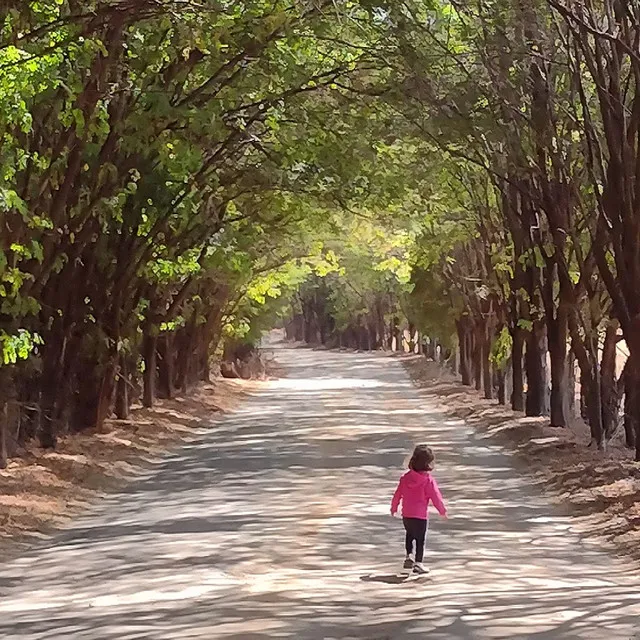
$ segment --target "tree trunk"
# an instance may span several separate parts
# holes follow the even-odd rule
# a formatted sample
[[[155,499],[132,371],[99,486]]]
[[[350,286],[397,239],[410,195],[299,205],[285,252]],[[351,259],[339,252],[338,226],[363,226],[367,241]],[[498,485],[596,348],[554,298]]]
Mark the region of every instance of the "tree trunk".
[[[390,349],[388,348],[389,342],[389,338],[387,334],[386,326],[383,320],[380,320],[378,327],[378,330],[380,338],[381,349],[384,351],[388,351]]]
[[[588,426],[590,423],[590,418],[588,408],[588,392],[589,384],[587,379],[587,375],[582,373],[582,367],[580,373],[580,390],[579,401],[580,417]]]
[[[483,340],[480,329],[476,327],[473,333],[472,341],[473,345],[473,369],[475,388],[478,392],[482,390],[483,357],[483,350],[482,348]]]
[[[404,343],[405,343],[404,336],[404,331],[401,326],[398,326],[397,329],[396,339],[397,351],[404,353],[405,346]]]
[[[600,371],[598,358],[599,346],[599,339],[598,332],[594,330],[588,333],[582,339],[573,315],[574,320],[571,325],[572,345],[580,366],[581,402],[581,413],[586,417],[586,421],[590,428],[592,443],[596,444],[599,450],[603,450],[605,445],[602,418],[602,402],[600,378]]]
[[[458,336],[460,359],[460,373],[462,380],[462,384],[466,386],[471,386],[472,382],[471,355],[471,339],[470,332],[465,322],[459,320],[456,324]]]
[[[161,397],[169,399],[174,398],[174,384],[175,378],[174,365],[175,359],[173,349],[173,337],[170,333],[166,333],[157,339],[158,353],[159,357],[158,362],[158,390]]]
[[[597,372],[595,376],[585,376],[586,388],[586,408],[588,415],[592,441],[600,451],[604,449],[604,433],[602,421],[602,401],[599,380],[599,375]]]
[[[56,401],[56,384],[46,376],[43,379],[41,398],[41,412],[40,429],[38,437],[41,447],[45,449],[55,449],[57,442],[56,431],[55,427],[57,406]]]
[[[498,369],[496,373],[497,375],[498,401],[500,405],[506,405],[507,400],[506,391],[506,369]]]
[[[52,331],[49,336],[49,341],[45,343],[42,361],[42,372],[40,378],[40,421],[38,435],[38,439],[42,448],[47,449],[55,449],[57,442],[56,428],[59,403],[61,402],[60,395],[60,387],[59,370],[63,366],[66,343],[64,338],[60,336],[64,331],[58,327],[58,331]]]
[[[567,368],[568,372],[567,379],[567,388],[568,400],[567,398],[568,414],[569,418],[575,417],[575,404],[576,386],[575,355],[572,349],[570,349],[567,356]]]
[[[616,371],[616,359],[618,339],[617,330],[617,323],[611,323],[607,326],[600,366],[600,383],[602,407],[602,424],[605,440],[611,439],[618,427],[621,395],[618,389]]]
[[[466,334],[464,337],[463,347],[461,355],[461,376],[463,385],[468,386],[473,386],[472,353],[472,338],[470,334]]]
[[[106,363],[102,369],[98,394],[98,402],[94,420],[92,425],[98,429],[102,429],[106,420],[111,416],[115,386],[115,373],[116,369],[114,361],[111,361]]]
[[[622,380],[624,384],[624,416],[625,446],[631,449],[635,449],[636,443],[636,428],[633,408],[639,403],[636,397],[639,388],[632,383],[631,364],[627,360],[622,376]]]
[[[55,425],[55,419],[53,413],[55,405],[43,405],[42,417],[40,425],[39,441],[40,445],[43,449],[55,449],[57,443],[57,439]],[[45,396],[43,393],[43,399]]]
[[[511,403],[513,411],[523,412],[525,408],[524,381],[523,356],[524,356],[525,334],[524,330],[517,326],[512,333],[512,386]]]
[[[488,328],[485,328],[482,337],[481,349],[482,357],[483,378],[484,390],[484,398],[490,400],[494,399],[494,390],[492,368],[490,360],[490,344],[488,334]]]
[[[627,389],[632,391],[625,399],[625,424],[628,420],[629,428],[633,427],[635,450],[635,458],[636,462],[640,462],[640,339],[635,334],[632,339],[627,341],[630,350],[630,354],[625,369],[625,381],[627,384]]]
[[[128,366],[128,359],[125,355],[121,355],[116,388],[115,411],[116,417],[121,420],[129,419],[131,402],[130,401],[129,386],[130,384]]]
[[[543,361],[545,354],[543,347],[543,326],[540,321],[536,321],[532,330],[527,337],[525,360],[527,383],[527,389],[525,409],[527,416],[540,416],[544,415],[545,405],[545,372]]]
[[[147,328],[143,340],[143,357],[145,366],[143,380],[143,406],[147,408],[153,408],[155,401],[155,389],[157,373],[157,337],[151,333],[152,329]]]
[[[575,325],[572,329],[572,345],[580,366],[580,405],[581,415],[590,428],[591,438],[591,444],[595,443],[601,451],[604,447],[604,434],[602,420],[602,401],[600,379],[600,372],[598,364],[598,334],[594,333],[586,336],[584,342],[576,332]]]
[[[304,316],[301,314],[296,314],[294,320],[293,335],[295,342],[303,342],[305,334],[305,327]]]
[[[307,344],[311,344],[312,340],[312,319],[310,315],[310,311],[308,310],[304,313],[303,328],[303,342]]]
[[[324,346],[326,345],[327,341],[328,332],[327,325],[327,319],[324,315],[319,319],[318,326],[318,333],[319,343]]]
[[[557,317],[548,325],[548,343],[551,368],[550,423],[552,427],[568,427],[567,391],[568,387],[567,364],[568,320],[566,313],[560,307],[557,312]]]
[[[356,339],[357,343],[356,347],[358,351],[366,351],[366,337],[365,332],[361,325],[358,325],[356,329]]]
[[[211,381],[211,363],[210,359],[211,351],[211,345],[208,339],[203,339],[203,341],[199,358],[200,362],[200,381],[207,383]]]
[[[8,412],[8,403],[4,402],[0,408],[0,469],[6,469],[8,462],[8,457],[7,434],[9,427],[8,423],[9,419]]]

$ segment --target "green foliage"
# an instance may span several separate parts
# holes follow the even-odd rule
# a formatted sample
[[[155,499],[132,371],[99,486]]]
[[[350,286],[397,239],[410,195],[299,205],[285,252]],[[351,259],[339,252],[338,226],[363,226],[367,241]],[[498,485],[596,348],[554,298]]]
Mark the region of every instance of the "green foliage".
[[[68,316],[65,340],[73,341],[87,331],[103,331],[101,338],[84,342],[99,350],[116,353],[124,332],[133,342],[141,330],[134,325],[148,320],[166,332],[205,322],[206,306],[231,303],[239,327],[288,292],[312,269],[329,273],[336,265],[335,255],[308,250],[319,238],[325,204],[344,186],[358,179],[357,149],[333,154],[339,111],[346,103],[344,89],[366,56],[365,49],[334,42],[364,42],[354,22],[337,20],[319,7],[257,0],[239,5],[205,2],[202,6],[150,5],[140,12],[118,12],[111,3],[86,2],[79,13],[66,1],[44,0],[0,13],[0,221],[10,230],[0,247],[1,327],[37,327],[48,341]],[[354,17],[357,5],[336,3],[337,12],[348,8]],[[87,355],[103,360],[105,352]]]
[[[2,351],[2,363],[5,365],[14,365],[22,360],[26,360],[42,342],[41,337],[37,334],[33,334],[21,328],[16,334],[11,335],[2,330],[0,332],[0,344]]]
[[[493,344],[490,356],[490,360],[498,370],[504,370],[508,363],[511,356],[512,348],[512,337],[507,327],[503,327]]]
[[[40,384],[33,370],[69,372],[62,392],[69,403],[86,393],[85,382],[115,369],[123,353],[138,359],[142,336],[176,337],[190,359],[194,349],[215,348],[220,336],[253,340],[291,309],[304,316],[308,331],[376,333],[376,341],[405,321],[450,346],[459,319],[470,317],[497,327],[532,329],[533,322],[556,312],[562,297],[583,325],[596,327],[614,303],[622,320],[636,302],[620,302],[634,287],[618,285],[636,254],[611,241],[614,226],[622,243],[639,234],[619,232],[632,222],[635,198],[610,212],[613,193],[630,194],[610,179],[626,169],[626,184],[634,185],[635,172],[612,163],[609,143],[627,149],[638,111],[631,102],[637,77],[637,63],[621,45],[624,63],[583,64],[583,56],[605,57],[613,41],[637,31],[613,27],[601,41],[599,21],[584,32],[552,3],[410,1],[249,2],[143,2],[132,12],[113,2],[41,0],[0,7],[0,332],[5,366],[39,358],[38,367],[23,366],[25,387]],[[598,87],[628,87],[619,100],[634,123],[617,137],[609,129],[620,117],[603,118]],[[495,340],[492,360],[502,367],[511,345],[504,329]],[[616,71],[627,78],[598,81],[589,75]],[[623,11],[615,20],[633,20]]]

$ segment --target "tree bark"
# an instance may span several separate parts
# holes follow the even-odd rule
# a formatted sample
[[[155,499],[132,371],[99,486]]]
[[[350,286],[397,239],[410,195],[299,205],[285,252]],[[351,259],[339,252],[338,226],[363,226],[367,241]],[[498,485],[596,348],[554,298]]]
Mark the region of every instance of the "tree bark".
[[[592,443],[595,443],[598,449],[604,449],[604,434],[602,420],[602,404],[601,391],[599,377],[599,372],[596,366],[593,371],[585,370],[581,369],[581,411],[583,418],[590,428],[591,438]]]
[[[462,383],[466,386],[473,386],[473,339],[471,333],[467,332],[464,337],[464,345],[461,360],[461,369]]]
[[[602,407],[602,425],[605,439],[610,440],[618,429],[621,395],[618,388],[616,372],[616,359],[618,339],[617,331],[618,327],[617,323],[611,323],[607,326],[600,365],[600,383]]]
[[[567,393],[568,419],[575,417],[575,407],[576,383],[575,360],[575,356],[572,349],[570,349],[567,355],[567,368],[568,372],[567,377]]]
[[[550,422],[552,427],[564,427],[568,426],[567,412],[568,414],[567,399],[568,381],[567,368],[568,317],[562,306],[557,311],[557,317],[549,323],[547,329],[549,353],[551,366]]]
[[[404,353],[405,348],[404,331],[401,326],[396,326],[396,339],[397,351]]]
[[[514,411],[523,412],[525,409],[524,376],[523,362],[525,342],[525,331],[517,326],[512,332],[512,383],[511,406]]]
[[[414,335],[415,337],[415,327],[412,322],[408,322],[408,333],[409,337],[408,344],[408,348],[410,353],[413,353],[415,348]]]
[[[143,406],[147,408],[153,408],[155,401],[155,389],[157,373],[157,337],[151,333],[152,328],[146,328],[143,340],[143,357],[145,366],[143,380]]]
[[[210,359],[211,351],[211,343],[208,336],[202,336],[199,357],[200,366],[199,370],[200,376],[200,381],[207,383],[211,381],[211,363]]]
[[[589,423],[591,430],[592,442],[594,442],[599,450],[603,450],[605,445],[604,436],[604,432],[602,420],[602,412],[603,410],[601,392],[599,381],[599,373],[594,377],[588,378],[587,383],[587,409],[589,417]]]
[[[482,381],[483,365],[483,351],[482,347],[483,341],[482,331],[477,325],[472,333],[473,355],[473,371],[475,387],[476,391],[481,391],[483,385]]]
[[[472,382],[471,355],[471,338],[469,328],[464,320],[458,320],[456,325],[458,336],[460,359],[460,373],[462,380],[462,384],[466,386],[471,386]]]
[[[128,366],[128,360],[125,355],[121,355],[116,389],[115,412],[117,418],[121,420],[125,420],[129,418],[130,410],[129,386],[130,384]]]
[[[526,347],[525,360],[527,383],[527,389],[525,409],[527,416],[540,416],[544,415],[545,409],[545,380],[543,360],[545,356],[545,352],[543,348],[544,330],[542,323],[539,321],[535,321],[532,331],[528,333]]]
[[[506,395],[506,369],[498,369],[496,373],[497,377],[498,401],[500,405],[506,405],[507,400]]]
[[[437,339],[435,338],[431,338],[430,341],[429,345],[430,355],[430,359],[434,362],[438,362],[438,348],[439,344]]]
[[[592,442],[600,449],[604,449],[604,434],[602,424],[602,409],[600,379],[600,370],[598,364],[598,334],[595,330],[587,332],[583,337],[577,321],[577,315],[575,309],[570,316],[569,324],[572,342],[572,349],[577,358],[580,370],[580,404],[581,415],[590,428]]]
[[[459,345],[454,348],[453,356],[450,363],[451,370],[454,375],[461,374],[461,369],[460,364],[461,360],[460,356],[461,352]]]
[[[173,337],[169,332],[158,338],[157,347],[158,345],[158,390],[161,397],[169,399],[173,398],[175,394],[174,384],[175,378],[174,364],[175,360],[173,348]]]
[[[638,430],[634,408],[638,406],[638,387],[633,382],[629,364],[625,368],[624,385],[625,383],[624,412],[625,443],[628,448],[635,449],[636,445],[636,434]]]
[[[627,342],[630,349],[630,355],[626,365],[625,380],[628,380],[628,388],[633,391],[625,400],[625,415],[633,429],[635,436],[635,458],[636,462],[640,462],[640,340],[635,334],[632,339],[636,342]]]
[[[588,408],[588,395],[589,383],[587,377],[587,375],[583,373],[581,368],[580,377],[579,414],[584,423],[588,425],[590,424],[590,418]]]
[[[41,399],[41,413],[40,428],[38,437],[41,447],[45,449],[55,449],[57,444],[56,429],[55,430],[57,405],[56,400],[56,387],[54,381],[49,379],[48,376],[43,376]]]
[[[4,401],[0,409],[0,469],[6,469],[8,462],[8,457],[7,434],[9,426],[8,423],[8,404]]]
[[[485,399],[491,400],[494,399],[494,390],[492,369],[490,359],[490,345],[488,333],[488,328],[485,327],[482,336],[482,341],[481,345],[483,377],[484,395]]]
[[[95,420],[90,422],[90,426],[94,426],[98,429],[102,429],[106,420],[110,417],[113,404],[115,385],[115,373],[116,369],[114,361],[109,361],[102,367],[102,371],[100,376],[100,380],[97,409],[95,413]]]

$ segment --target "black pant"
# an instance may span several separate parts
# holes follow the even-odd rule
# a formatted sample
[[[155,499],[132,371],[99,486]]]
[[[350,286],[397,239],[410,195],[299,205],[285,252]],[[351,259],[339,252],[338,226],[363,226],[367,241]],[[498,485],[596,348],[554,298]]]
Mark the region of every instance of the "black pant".
[[[411,518],[404,517],[403,522],[406,532],[406,548],[407,556],[413,552],[413,543],[416,542],[415,559],[416,562],[422,562],[423,558],[427,526],[427,519]]]

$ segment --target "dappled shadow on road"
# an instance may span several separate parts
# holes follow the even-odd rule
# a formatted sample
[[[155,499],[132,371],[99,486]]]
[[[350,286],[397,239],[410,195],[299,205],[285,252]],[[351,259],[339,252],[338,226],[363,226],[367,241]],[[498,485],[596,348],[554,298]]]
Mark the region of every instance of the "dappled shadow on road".
[[[408,573],[397,573],[389,574],[381,573],[367,574],[359,577],[362,582],[374,582],[386,584],[396,585],[411,581],[421,583],[431,580],[429,576],[415,576]]]
[[[464,418],[473,429],[476,437],[505,446],[535,484],[542,488],[547,495],[562,503],[564,509],[574,517],[574,521],[582,536],[600,544],[609,552],[614,548],[617,553],[638,565],[640,558],[640,468],[633,460],[632,451],[624,447],[622,428],[607,444],[607,451],[603,452],[589,446],[590,438],[588,427],[578,418],[571,420],[568,428],[553,428],[545,417],[527,417],[493,401],[484,400],[474,389],[464,386],[446,369],[431,361],[417,357],[403,359],[403,365],[426,393],[431,402],[436,402],[449,417]]]
[[[250,638],[424,638],[630,638],[639,623],[640,588],[624,566],[578,542],[571,532],[571,520],[552,512],[546,503],[516,472],[499,450],[478,439],[462,421],[446,418],[411,386],[397,361],[374,355],[282,351],[281,356],[291,378],[270,383],[238,412],[202,434],[200,439],[160,462],[152,473],[125,492],[111,497],[69,531],[0,570],[0,637],[105,639]],[[417,441],[428,441],[437,451],[437,476],[451,507],[451,521],[432,519],[428,545],[429,578],[407,580],[398,573],[403,556],[402,524],[388,515],[388,504],[406,455]]]

